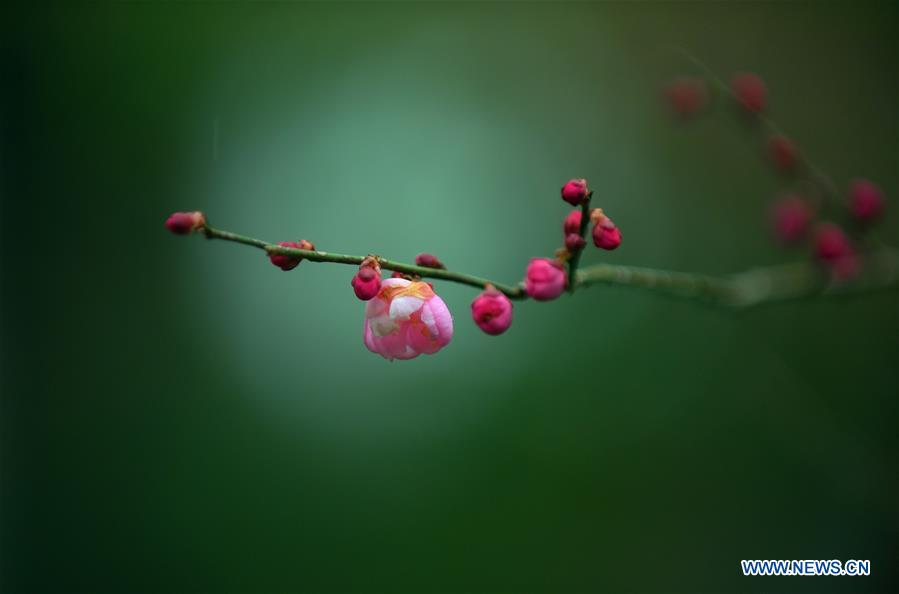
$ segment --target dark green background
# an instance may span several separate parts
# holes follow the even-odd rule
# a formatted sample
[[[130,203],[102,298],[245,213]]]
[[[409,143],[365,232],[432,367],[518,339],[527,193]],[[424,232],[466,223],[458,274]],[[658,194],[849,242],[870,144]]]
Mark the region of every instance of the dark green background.
[[[766,207],[783,185],[760,159],[756,136],[727,110],[689,126],[673,125],[657,99],[663,81],[692,69],[671,46],[687,46],[725,77],[739,68],[760,72],[770,85],[774,116],[841,186],[856,175],[876,179],[890,196],[892,212],[878,233],[897,244],[898,9],[894,3],[345,3],[151,2],[5,8],[2,42],[2,444],[2,592],[472,591],[489,592],[704,591],[889,591],[897,578],[897,394],[899,390],[896,292],[777,306],[735,314],[628,289],[599,287],[547,304],[517,303],[512,330],[500,338],[486,337],[469,320],[470,287],[436,285],[456,317],[456,337],[440,355],[390,364],[366,351],[361,342],[362,307],[348,287],[352,268],[308,263],[285,275],[248,247],[170,236],[161,225],[171,210],[203,209],[215,225],[272,240],[310,238],[322,249],[411,259],[418,251],[433,251],[454,268],[515,283],[531,256],[552,254],[565,211],[557,189],[570,176],[585,176],[624,234],[625,244],[613,254],[591,250],[585,259],[719,273],[799,258],[772,245],[765,226]],[[871,578],[743,578],[739,559],[871,559]]]

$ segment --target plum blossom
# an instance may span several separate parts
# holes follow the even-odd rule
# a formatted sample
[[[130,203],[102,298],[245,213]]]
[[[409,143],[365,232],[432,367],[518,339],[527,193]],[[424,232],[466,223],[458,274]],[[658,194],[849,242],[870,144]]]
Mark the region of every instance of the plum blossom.
[[[390,278],[382,281],[379,294],[365,304],[364,344],[371,351],[389,360],[414,358],[421,354],[434,354],[450,342],[453,334],[453,323],[452,316],[442,299],[436,295],[428,283],[398,278]]]

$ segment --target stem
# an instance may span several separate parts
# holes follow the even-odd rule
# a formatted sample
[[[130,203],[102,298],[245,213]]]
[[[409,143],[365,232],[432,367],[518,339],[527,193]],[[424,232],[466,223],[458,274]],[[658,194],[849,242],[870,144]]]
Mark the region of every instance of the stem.
[[[361,264],[365,256],[361,256],[338,254],[315,250],[305,250],[280,246],[257,239],[213,228],[207,225],[203,230],[207,238],[231,241],[263,249],[269,254],[274,254],[299,257],[314,262],[326,262],[356,265]],[[526,294],[521,287],[508,285],[503,283],[453,271],[426,267],[385,259],[378,257],[378,261],[381,268],[429,278],[441,279],[481,288],[485,288],[487,284],[491,284],[511,299],[526,299]]]
[[[577,286],[577,268],[582,254],[586,246],[572,254],[569,260],[569,271],[568,276],[569,288],[569,292],[573,294]],[[586,230],[588,226],[590,213],[589,205],[592,198],[592,191],[590,191],[581,205],[581,218],[579,230],[579,234],[581,238],[585,238]]]
[[[799,263],[759,268],[727,276],[715,276],[620,265],[600,264],[577,270],[577,262],[570,262],[570,285],[581,287],[600,284],[630,286],[736,309],[804,297],[842,295],[887,289],[899,286],[899,249],[883,247],[863,253],[864,270],[859,277],[850,282],[833,283],[820,267],[812,263]],[[299,257],[314,262],[326,262],[359,265],[366,257],[284,247],[257,239],[206,226],[203,231],[207,238],[236,242],[261,249],[267,253]],[[482,288],[491,284],[512,299],[519,300],[528,299],[522,288],[462,273],[425,267],[378,258],[382,268],[427,278],[435,278]],[[582,237],[586,219],[582,218]]]

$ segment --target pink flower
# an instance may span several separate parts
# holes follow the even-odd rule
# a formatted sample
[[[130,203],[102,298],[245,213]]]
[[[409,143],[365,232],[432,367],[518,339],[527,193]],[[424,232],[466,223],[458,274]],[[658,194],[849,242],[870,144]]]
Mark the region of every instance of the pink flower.
[[[179,235],[186,235],[191,233],[195,230],[202,229],[205,225],[205,218],[202,212],[197,211],[195,212],[177,212],[172,214],[166,221],[165,225],[170,232]]]
[[[365,259],[351,282],[355,294],[360,300],[367,301],[371,300],[379,293],[381,285],[381,279],[380,268],[375,260]]]
[[[573,233],[579,233],[582,217],[582,213],[580,209],[575,209],[568,214],[564,220],[563,225],[563,233],[566,235]]]
[[[488,335],[500,335],[510,327],[512,320],[513,305],[507,296],[489,284],[485,291],[476,297],[471,304],[472,317],[477,326]]]
[[[436,257],[430,254],[426,253],[422,253],[417,255],[415,259],[416,265],[424,267],[439,269],[445,269],[445,265]]]
[[[421,354],[433,354],[448,344],[453,336],[453,323],[451,314],[445,304],[426,282],[413,282],[399,277],[383,280],[378,295],[365,303],[364,344],[369,350],[389,360],[414,358]]]
[[[679,78],[672,82],[665,90],[665,95],[673,111],[679,116],[685,119],[692,117],[704,109],[708,100],[708,93],[706,84],[703,80],[688,78]]]
[[[740,104],[747,111],[753,113],[758,113],[764,110],[766,106],[767,94],[766,86],[760,77],[752,73],[739,73],[733,77],[731,84],[732,91]]]
[[[587,186],[587,181],[584,179],[570,179],[561,189],[561,195],[562,199],[574,206],[577,206],[586,200],[589,193]]]
[[[592,232],[593,241],[595,246],[609,251],[617,249],[620,246],[622,239],[620,231],[611,219],[603,213],[602,209],[594,209],[591,213],[591,220],[594,224]]]
[[[295,268],[302,261],[302,257],[297,257],[278,254],[270,254],[269,258],[272,264],[280,268],[284,271],[289,271]],[[315,250],[315,246],[310,242],[306,240],[301,240],[298,242],[279,242],[277,245],[284,247],[307,250]]]
[[[771,213],[772,224],[776,235],[780,240],[786,243],[791,243],[800,239],[805,235],[812,218],[812,213],[810,208],[804,200],[798,195],[787,195],[774,204]]]
[[[849,198],[849,205],[852,215],[858,220],[864,222],[869,222],[879,217],[882,213],[884,204],[882,192],[877,185],[867,180],[861,179],[853,182],[850,187]]]
[[[796,169],[798,162],[798,152],[795,146],[790,139],[782,135],[779,135],[770,137],[767,147],[770,159],[777,169],[784,172],[790,172]]]
[[[544,258],[533,258],[528,265],[525,281],[525,289],[528,295],[539,301],[547,301],[555,299],[564,292],[567,282],[567,274],[561,262]]]

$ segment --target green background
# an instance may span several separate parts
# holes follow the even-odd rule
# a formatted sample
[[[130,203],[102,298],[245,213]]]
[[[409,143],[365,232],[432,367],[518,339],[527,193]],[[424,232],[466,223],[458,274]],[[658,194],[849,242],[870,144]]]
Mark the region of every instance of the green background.
[[[878,181],[892,201],[879,237],[897,244],[899,11],[894,3],[431,3],[147,2],[5,8],[2,42],[2,418],[2,529],[2,592],[309,592],[886,591],[897,586],[899,466],[896,292],[774,306],[736,314],[626,288],[597,287],[551,303],[518,302],[513,326],[504,337],[486,337],[469,320],[470,287],[436,284],[456,318],[456,336],[441,354],[390,364],[363,348],[362,307],[349,288],[352,267],[308,263],[284,274],[249,247],[169,235],[161,224],[171,211],[202,209],[216,226],[271,240],[311,239],[321,249],[411,260],[420,250],[433,252],[455,269],[516,283],[529,257],[551,254],[560,241],[562,181],[583,175],[624,233],[624,245],[612,254],[590,249],[584,259],[718,273],[804,257],[774,246],[765,226],[766,208],[784,186],[759,156],[758,134],[725,109],[687,126],[672,122],[658,98],[665,80],[696,71],[672,47],[688,47],[724,77],[741,68],[761,73],[770,85],[773,116],[841,187],[858,175]],[[870,578],[743,578],[738,560],[749,559],[871,559]]]

